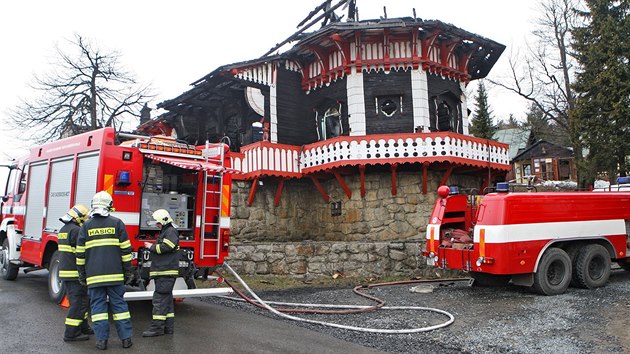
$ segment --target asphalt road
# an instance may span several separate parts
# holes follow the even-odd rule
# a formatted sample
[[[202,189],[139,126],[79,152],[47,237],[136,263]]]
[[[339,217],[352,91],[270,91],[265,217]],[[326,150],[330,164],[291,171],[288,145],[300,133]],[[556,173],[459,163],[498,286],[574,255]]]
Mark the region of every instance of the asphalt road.
[[[376,350],[344,341],[329,335],[274,319],[194,299],[187,299],[175,305],[176,321],[174,335],[150,338],[142,338],[140,333],[149,326],[151,314],[151,301],[137,301],[129,303],[134,329],[133,348],[123,349],[112,324],[108,348],[108,353],[127,353],[139,351],[147,353],[380,353]],[[49,300],[46,286],[47,270],[26,274],[20,273],[16,281],[0,280],[0,353],[82,353],[96,351],[93,335],[88,341],[67,343],[62,340],[66,310]]]

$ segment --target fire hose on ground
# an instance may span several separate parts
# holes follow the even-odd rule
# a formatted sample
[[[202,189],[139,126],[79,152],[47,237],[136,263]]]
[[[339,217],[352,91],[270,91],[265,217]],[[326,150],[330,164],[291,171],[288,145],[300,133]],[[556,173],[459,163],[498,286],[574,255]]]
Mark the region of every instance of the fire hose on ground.
[[[311,304],[263,301],[226,262],[224,266],[237,280],[254,299],[251,299],[242,292],[236,288],[226,280],[226,284],[230,286],[243,300],[260,308],[263,308],[283,318],[296,321],[355,331],[375,333],[392,334],[404,334],[426,332],[441,328],[448,326],[454,322],[454,316],[448,312],[440,309],[427,307],[413,306],[386,306],[384,301],[373,296],[363,293],[358,290],[381,286],[406,284],[427,282],[428,281],[416,280],[375,284],[355,287],[353,290],[356,294],[376,302],[373,306],[353,305]],[[348,314],[353,313],[369,312],[378,310],[399,311],[416,311],[433,312],[447,317],[448,320],[436,325],[412,328],[394,329],[388,329],[361,327],[345,325],[334,323],[303,318],[287,314],[288,313]],[[310,308],[326,308],[329,310],[313,309],[275,308],[270,305],[274,305]],[[463,279],[443,279],[439,281],[459,281]],[[227,299],[240,301],[241,299],[230,297],[221,297]]]

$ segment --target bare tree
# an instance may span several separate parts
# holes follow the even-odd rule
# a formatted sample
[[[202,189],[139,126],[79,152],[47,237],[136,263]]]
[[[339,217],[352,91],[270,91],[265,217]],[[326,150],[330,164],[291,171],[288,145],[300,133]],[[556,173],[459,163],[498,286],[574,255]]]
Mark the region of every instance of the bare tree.
[[[576,160],[579,164],[582,159],[582,145],[579,122],[575,116],[575,93],[572,87],[572,82],[575,76],[576,61],[570,50],[571,31],[578,23],[579,19],[575,10],[580,4],[580,0],[540,0],[540,15],[535,22],[535,29],[532,33],[536,39],[535,43],[528,45],[528,51],[524,56],[514,55],[509,57],[510,77],[499,80],[489,80],[494,84],[517,94],[529,101],[543,114],[543,119],[566,133],[574,150]]]
[[[74,40],[69,41],[73,50],[66,52],[56,45],[57,61],[53,63],[53,67],[46,75],[36,76],[32,88],[40,92],[39,97],[22,101],[9,115],[9,124],[20,131],[28,131],[36,142],[42,142],[99,128],[111,126],[120,129],[124,123],[130,123],[140,116],[140,109],[152,96],[150,86],[140,86],[130,73],[124,70],[119,63],[120,55],[116,52],[105,53],[80,35],[75,35]]]

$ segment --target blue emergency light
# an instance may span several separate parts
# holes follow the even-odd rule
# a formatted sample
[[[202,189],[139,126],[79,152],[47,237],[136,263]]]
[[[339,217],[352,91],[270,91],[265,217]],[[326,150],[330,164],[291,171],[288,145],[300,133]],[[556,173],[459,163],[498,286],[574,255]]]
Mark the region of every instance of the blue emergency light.
[[[617,180],[617,184],[629,184],[630,182],[630,177],[626,176],[627,177],[618,177]]]
[[[507,182],[500,182],[496,184],[496,189],[495,187],[496,192],[509,192],[509,183]]]
[[[130,172],[128,171],[119,171],[117,175],[116,184],[119,185],[123,185],[125,186],[131,184],[130,177]]]

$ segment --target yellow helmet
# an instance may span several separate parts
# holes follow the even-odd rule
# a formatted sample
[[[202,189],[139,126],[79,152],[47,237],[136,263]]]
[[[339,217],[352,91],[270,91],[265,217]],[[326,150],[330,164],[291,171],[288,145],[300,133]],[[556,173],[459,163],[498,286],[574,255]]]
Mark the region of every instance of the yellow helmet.
[[[168,211],[164,209],[157,209],[152,215],[153,219],[158,223],[165,225],[172,222],[173,220],[170,215]]]
[[[82,204],[75,204],[60,220],[67,223],[74,219],[77,223],[82,224],[87,218],[89,214],[88,208]]]

